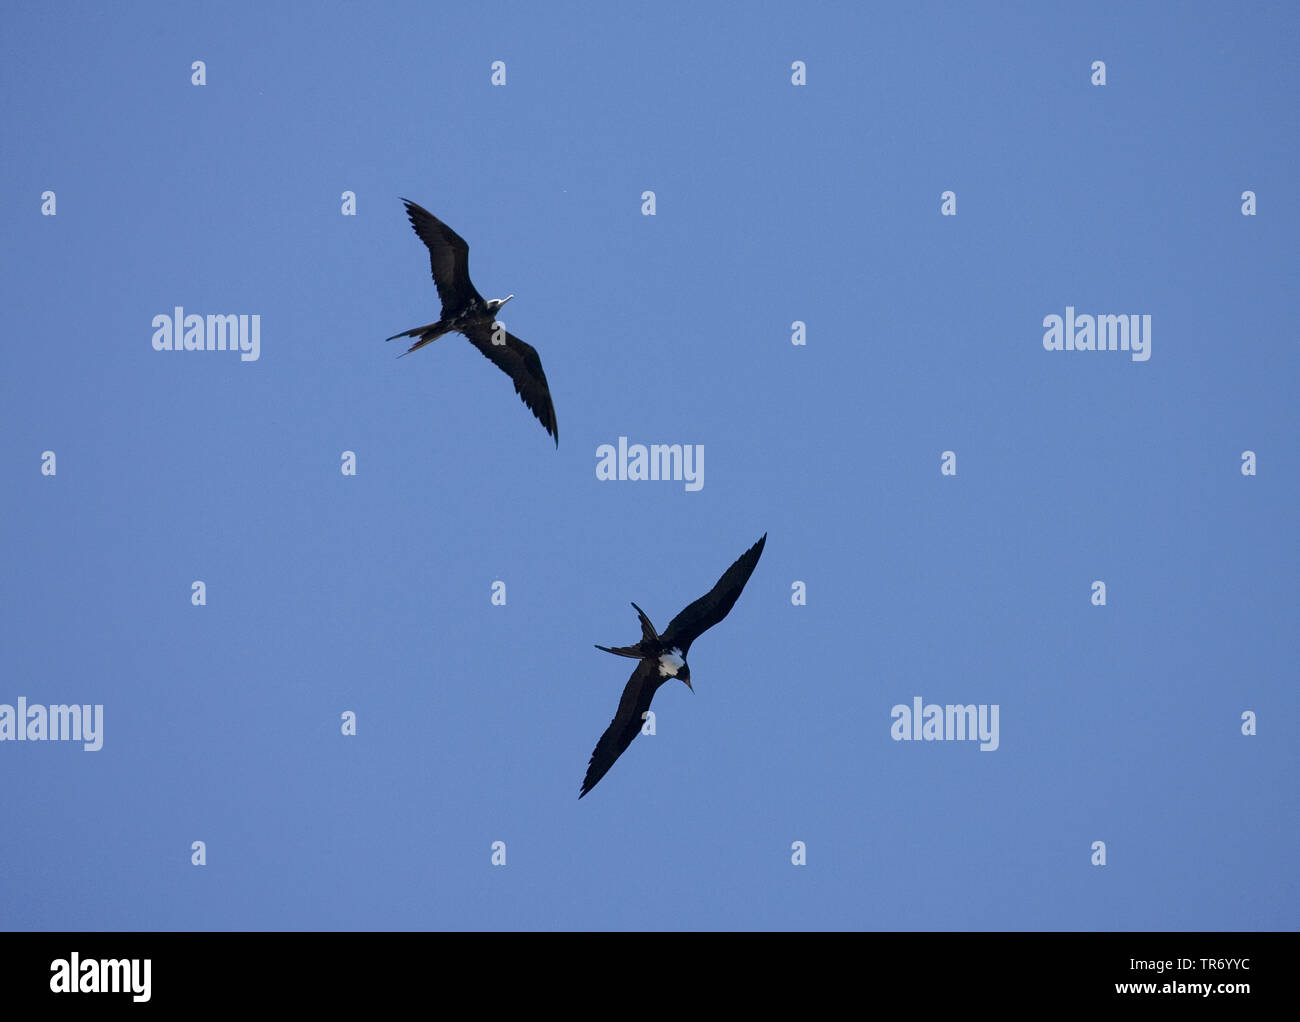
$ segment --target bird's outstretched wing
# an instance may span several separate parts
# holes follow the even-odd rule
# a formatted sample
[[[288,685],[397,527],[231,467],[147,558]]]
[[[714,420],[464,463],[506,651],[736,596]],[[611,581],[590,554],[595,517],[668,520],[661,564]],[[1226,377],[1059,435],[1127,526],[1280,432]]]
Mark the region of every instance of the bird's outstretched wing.
[[[680,648],[685,656],[693,640],[724,619],[733,607],[754,570],[763,550],[766,539],[765,535],[730,566],[709,593],[693,602],[672,620],[661,637],[666,646]]]
[[[659,672],[657,659],[644,659],[637,665],[624,690],[615,716],[593,750],[579,796],[580,799],[595,786],[638,734],[643,724],[643,714],[648,711],[655,692],[668,679]]]
[[[498,344],[493,341],[494,329],[490,324],[471,328],[464,333],[474,346],[510,377],[520,397],[554,439],[558,448],[558,428],[547,381],[538,354],[534,348],[507,332],[500,332],[504,343]]]
[[[414,230],[430,251],[431,272],[441,300],[445,317],[460,312],[473,301],[484,301],[471,283],[468,271],[468,245],[457,233],[418,204],[402,198]]]

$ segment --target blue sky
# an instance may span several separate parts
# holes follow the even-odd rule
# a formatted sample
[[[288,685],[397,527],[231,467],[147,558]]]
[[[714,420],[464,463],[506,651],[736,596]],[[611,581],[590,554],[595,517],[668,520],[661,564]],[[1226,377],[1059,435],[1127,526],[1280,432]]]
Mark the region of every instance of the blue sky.
[[[6,547],[0,704],[102,704],[102,743],[1,741],[0,924],[9,929],[1296,929],[1297,923],[1297,479],[1297,25],[1294,6],[1146,5],[668,5],[628,12],[574,5],[129,7],[27,5],[9,14],[0,77],[7,370],[0,379]],[[456,335],[403,359],[382,338],[437,317],[426,255],[397,197],[421,203],[469,240],[473,281],[486,297],[516,296],[502,318],[541,354],[559,421],[558,451],[500,373]],[[655,698],[656,723],[580,803],[577,787],[633,665],[592,648],[636,640],[635,600],[661,629],[764,532],[768,547],[735,610],[690,651],[695,695],[672,683]],[[174,310],[260,316],[260,356],[153,350],[153,318]],[[627,442],[702,445],[705,485],[596,478],[597,448]],[[1151,355],[1044,349],[1044,319],[1076,314],[1150,316]],[[893,739],[893,706],[926,703],[998,707],[999,744]]]

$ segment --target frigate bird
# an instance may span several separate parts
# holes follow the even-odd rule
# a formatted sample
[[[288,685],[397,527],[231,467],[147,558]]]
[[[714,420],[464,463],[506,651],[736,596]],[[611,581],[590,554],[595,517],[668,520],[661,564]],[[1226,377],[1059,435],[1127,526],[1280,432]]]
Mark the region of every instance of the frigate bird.
[[[558,429],[548,385],[538,354],[535,349],[496,324],[496,314],[514,295],[501,299],[484,300],[471,282],[468,272],[468,245],[458,234],[416,203],[403,199],[413,230],[429,249],[432,274],[442,305],[441,317],[437,322],[410,329],[388,338],[419,337],[403,355],[409,354],[449,332],[460,332],[483,354],[511,378],[518,394],[558,445]]]
[[[674,676],[694,692],[686,658],[692,643],[704,632],[724,619],[733,607],[754,570],[765,545],[765,535],[729,567],[710,592],[695,601],[673,618],[662,635],[658,633],[642,609],[633,602],[642,630],[642,638],[636,645],[624,647],[595,647],[610,653],[640,660],[624,690],[615,716],[594,748],[579,795],[580,799],[596,785],[640,732],[644,717],[658,688]]]

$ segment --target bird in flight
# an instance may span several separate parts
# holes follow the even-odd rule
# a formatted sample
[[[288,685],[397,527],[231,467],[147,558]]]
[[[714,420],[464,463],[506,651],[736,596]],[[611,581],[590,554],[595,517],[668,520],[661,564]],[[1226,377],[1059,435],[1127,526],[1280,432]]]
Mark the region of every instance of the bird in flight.
[[[624,647],[595,647],[610,653],[640,660],[624,690],[615,716],[594,748],[579,795],[580,799],[596,785],[640,732],[644,717],[658,688],[674,676],[693,691],[686,657],[694,640],[726,617],[733,607],[754,570],[767,540],[765,535],[730,566],[709,593],[693,602],[672,620],[663,634],[659,634],[640,607],[634,603],[642,630],[642,639],[636,645]]]
[[[416,203],[403,199],[413,230],[429,249],[432,274],[442,305],[440,321],[398,333],[386,340],[415,336],[419,338],[403,355],[409,354],[449,332],[460,332],[483,354],[510,377],[518,394],[558,445],[558,429],[548,385],[537,350],[495,324],[496,313],[510,298],[485,300],[476,290],[468,275],[468,245],[458,234]]]

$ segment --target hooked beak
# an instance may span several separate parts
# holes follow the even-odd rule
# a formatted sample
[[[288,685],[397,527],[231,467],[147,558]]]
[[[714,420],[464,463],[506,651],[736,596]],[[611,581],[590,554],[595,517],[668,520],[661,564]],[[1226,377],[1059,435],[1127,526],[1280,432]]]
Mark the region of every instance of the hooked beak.
[[[693,687],[689,679],[682,679],[687,686],[693,694]]]
[[[514,297],[516,297],[512,294],[501,300],[500,305],[503,306]]]

